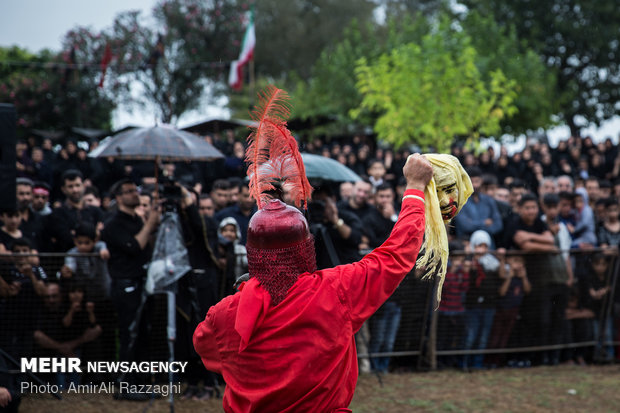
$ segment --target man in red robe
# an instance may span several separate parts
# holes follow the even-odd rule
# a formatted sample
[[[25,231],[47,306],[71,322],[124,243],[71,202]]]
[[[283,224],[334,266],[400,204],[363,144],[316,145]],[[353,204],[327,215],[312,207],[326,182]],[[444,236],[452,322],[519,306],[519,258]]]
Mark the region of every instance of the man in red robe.
[[[410,156],[403,170],[407,185],[399,218],[386,242],[356,263],[315,271],[313,240],[304,217],[299,211],[276,200],[257,212],[249,224],[247,245],[250,279],[239,287],[239,292],[226,298],[210,309],[204,321],[197,327],[193,338],[195,347],[207,369],[222,374],[226,382],[223,404],[226,412],[345,412],[352,399],[358,376],[358,369],[354,335],[368,318],[383,304],[414,265],[423,239],[425,225],[424,190],[433,173],[431,165],[422,155],[416,154]]]

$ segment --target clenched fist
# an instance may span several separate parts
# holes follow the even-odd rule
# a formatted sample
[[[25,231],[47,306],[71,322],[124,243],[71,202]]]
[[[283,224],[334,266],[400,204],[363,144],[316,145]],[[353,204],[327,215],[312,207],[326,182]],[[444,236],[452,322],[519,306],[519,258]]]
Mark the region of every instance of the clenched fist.
[[[415,189],[423,191],[433,175],[433,170],[430,162],[423,156],[418,153],[416,153],[409,156],[405,165],[403,168],[403,173],[407,183],[406,189]]]

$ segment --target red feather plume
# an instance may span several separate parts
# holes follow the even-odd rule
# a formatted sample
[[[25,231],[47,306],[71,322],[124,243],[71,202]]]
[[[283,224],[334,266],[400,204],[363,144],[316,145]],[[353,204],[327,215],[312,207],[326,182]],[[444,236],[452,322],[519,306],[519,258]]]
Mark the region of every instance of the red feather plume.
[[[246,153],[246,161],[248,165],[249,186],[250,194],[255,198],[260,209],[270,198],[265,192],[274,189],[274,182],[281,181],[284,189],[288,192],[289,196],[298,207],[310,199],[312,188],[307,179],[302,158],[299,152],[297,142],[286,126],[286,120],[290,114],[289,97],[286,92],[273,86],[269,86],[266,90],[259,95],[259,102],[252,114],[252,119],[259,122],[247,138],[248,146]]]

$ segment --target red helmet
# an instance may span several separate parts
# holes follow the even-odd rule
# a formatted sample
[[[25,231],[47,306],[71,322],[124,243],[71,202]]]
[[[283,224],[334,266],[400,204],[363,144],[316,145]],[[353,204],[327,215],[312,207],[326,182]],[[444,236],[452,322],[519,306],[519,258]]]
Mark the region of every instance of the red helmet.
[[[273,305],[276,305],[284,299],[288,290],[296,281],[299,275],[305,272],[312,272],[316,270],[316,262],[314,246],[314,240],[310,232],[308,222],[300,211],[278,200],[271,200],[264,208],[256,212],[249,222],[246,245],[248,256],[249,277],[256,277],[262,286],[270,293]]]

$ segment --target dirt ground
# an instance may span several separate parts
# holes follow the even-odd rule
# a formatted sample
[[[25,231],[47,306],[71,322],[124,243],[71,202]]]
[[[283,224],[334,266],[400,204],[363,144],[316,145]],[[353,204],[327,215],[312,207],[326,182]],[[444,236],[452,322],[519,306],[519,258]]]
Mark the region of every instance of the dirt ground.
[[[362,375],[359,380],[354,398],[350,407],[355,413],[374,412],[514,412],[620,412],[620,365],[610,366],[573,366],[541,367],[522,369],[502,369],[465,373],[457,371],[447,371],[423,373],[389,374],[382,376],[382,387],[375,375]],[[23,398],[20,412],[47,413],[109,413],[131,413],[135,412],[164,413],[171,411],[167,399],[157,399],[151,405],[147,402],[113,401],[111,395],[86,395],[64,394],[61,402],[48,395],[29,395]],[[221,398],[207,401],[175,400],[175,412],[222,412]]]

